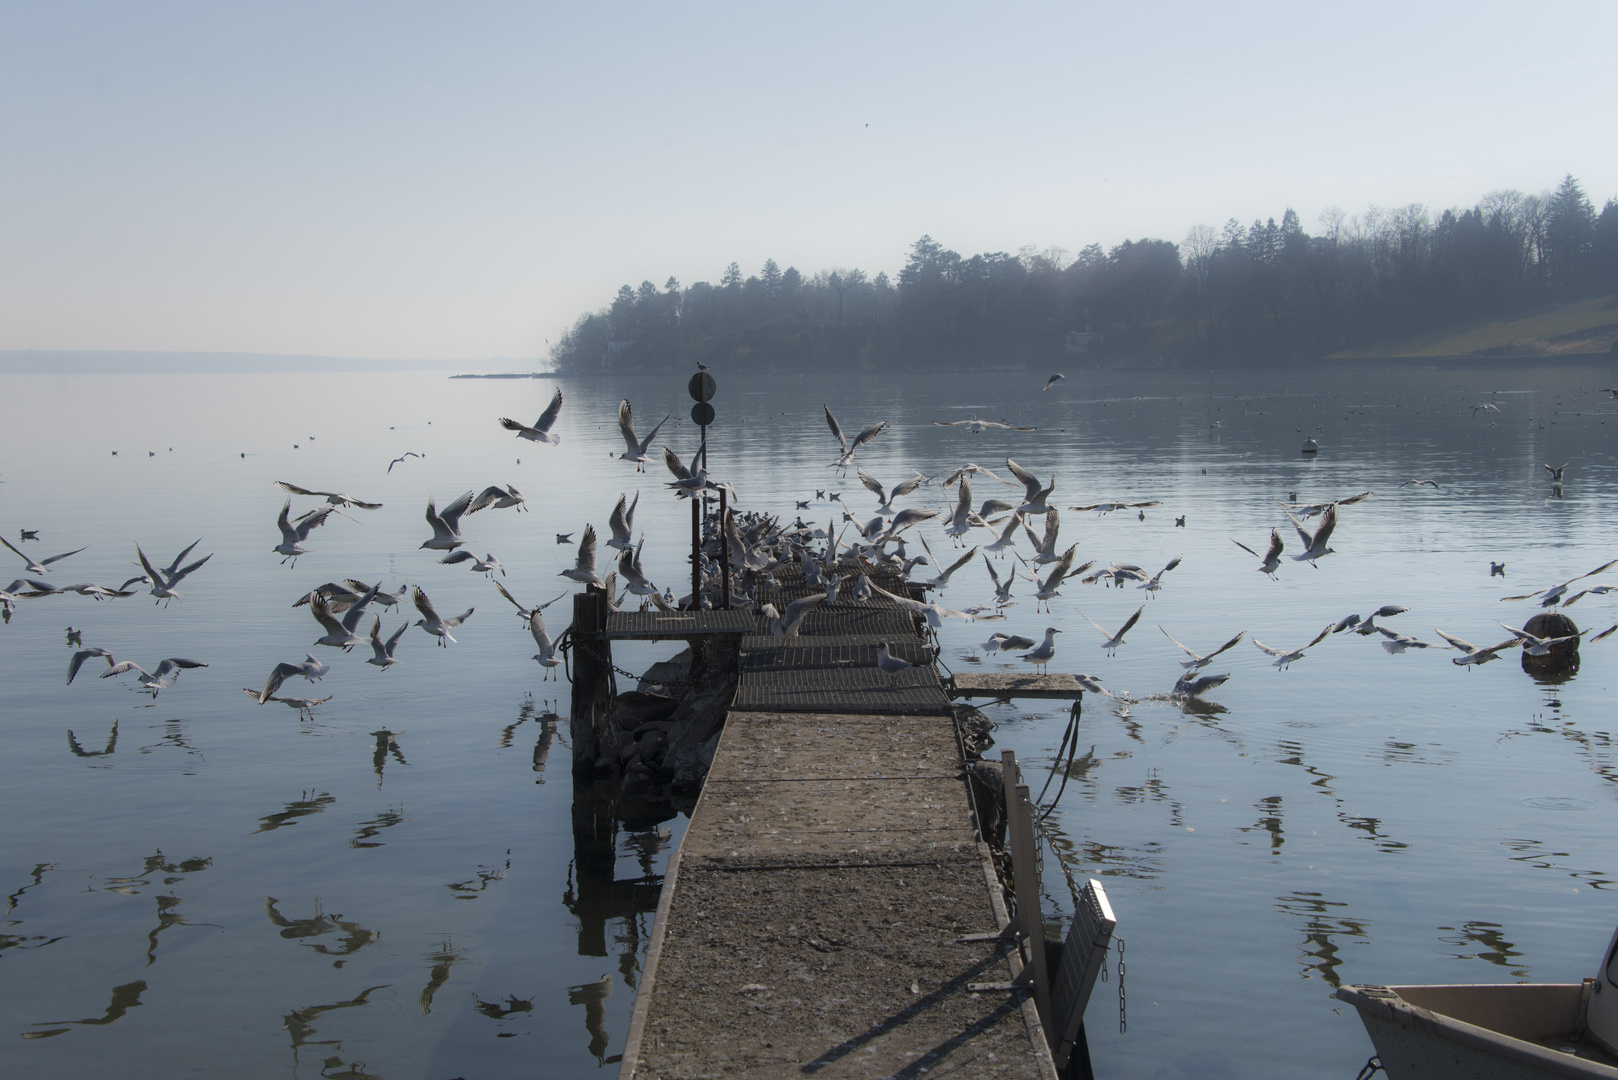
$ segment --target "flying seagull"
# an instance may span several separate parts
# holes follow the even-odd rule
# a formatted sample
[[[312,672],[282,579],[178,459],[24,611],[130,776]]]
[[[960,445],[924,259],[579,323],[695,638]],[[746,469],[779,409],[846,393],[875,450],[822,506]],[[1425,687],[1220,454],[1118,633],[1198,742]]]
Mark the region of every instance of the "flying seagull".
[[[423,617],[413,625],[421,626],[426,632],[438,638],[438,644],[442,647],[447,647],[446,642],[456,641],[447,631],[459,627],[476,610],[471,608],[457,616],[446,618],[440,617],[424,592],[417,586],[412,588],[412,601]]]
[[[1232,542],[1255,557],[1261,558],[1261,564],[1257,569],[1273,579],[1279,564],[1280,555],[1284,548],[1284,543],[1277,529],[1272,528],[1270,543],[1266,553],[1261,557],[1257,552],[1232,538]]]
[[[853,456],[860,447],[871,441],[883,432],[887,426],[887,420],[880,421],[868,427],[851,441],[845,437],[837,421],[826,405],[822,405],[828,425],[832,433],[838,440],[840,447],[839,457],[827,467],[836,467],[845,472],[848,465],[852,463]]]
[[[1212,659],[1237,645],[1246,635],[1246,631],[1241,632],[1208,654],[1200,654],[1181,643],[1160,626],[1160,631],[1180,649],[1191,658],[1186,661],[1180,661],[1182,667],[1186,668],[1188,673],[1198,670],[1208,665]]]
[[[1292,650],[1283,650],[1265,645],[1254,638],[1254,643],[1257,648],[1269,655],[1276,658],[1274,664],[1278,669],[1286,670],[1292,662],[1302,658],[1305,651],[1326,638],[1331,634],[1334,624],[1328,624],[1315,638],[1306,645]]]
[[[536,421],[532,427],[525,425],[518,421],[503,417],[498,421],[505,429],[516,432],[520,438],[555,445],[560,443],[560,436],[551,434],[550,430],[558,417],[563,400],[561,391],[558,386],[548,406]]]
[[[47,573],[46,567],[53,563],[85,550],[83,547],[44,559],[37,562],[26,555],[4,538],[0,536],[0,543],[24,560],[28,573],[37,574],[43,574]]]
[[[1065,379],[1065,375],[1061,373],[1055,373],[1049,377],[1042,388],[1042,392],[1047,391],[1059,381]]]
[[[1127,633],[1138,621],[1144,611],[1144,605],[1130,616],[1119,630],[1115,634],[1111,634],[1089,617],[1080,612],[1081,617],[1083,617],[1102,634],[1105,640],[1100,646],[1108,651],[1108,655],[1115,655],[1117,648],[1124,643],[1124,637]]]
[[[293,494],[316,497],[324,497],[329,504],[339,508],[353,506],[369,510],[380,509],[383,504],[363,501],[344,494],[306,489],[283,481],[274,481],[274,486]]]
[[[658,423],[644,439],[638,439],[634,428],[630,403],[627,398],[620,401],[617,415],[619,428],[627,447],[626,452],[618,456],[623,460],[630,461],[636,464],[638,472],[643,472],[648,458],[648,448],[660,429],[668,421],[668,416]]]

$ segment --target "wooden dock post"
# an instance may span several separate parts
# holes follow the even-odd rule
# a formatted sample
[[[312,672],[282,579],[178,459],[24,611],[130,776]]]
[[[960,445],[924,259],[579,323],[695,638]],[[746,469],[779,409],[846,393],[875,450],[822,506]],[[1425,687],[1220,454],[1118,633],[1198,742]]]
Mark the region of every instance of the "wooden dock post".
[[[573,755],[572,770],[575,778],[589,778],[601,751],[602,738],[608,719],[610,696],[609,684],[611,652],[606,634],[607,600],[604,590],[600,586],[590,585],[582,592],[575,594],[571,635],[575,646],[572,650],[573,674],[570,731]]]
[[[1013,750],[1002,750],[1004,772],[1009,840],[1015,889],[1017,928],[1027,947],[1027,960],[1032,977],[1036,1007],[1045,1030],[1049,1033],[1051,1020],[1050,984],[1045,946],[1044,924],[1040,904],[1040,885],[1029,787],[1022,783]]]

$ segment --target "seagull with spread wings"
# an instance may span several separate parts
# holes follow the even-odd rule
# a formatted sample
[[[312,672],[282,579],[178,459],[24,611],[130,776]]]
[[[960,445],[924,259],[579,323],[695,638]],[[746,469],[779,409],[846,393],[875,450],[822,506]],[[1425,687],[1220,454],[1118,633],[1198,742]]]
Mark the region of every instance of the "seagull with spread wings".
[[[522,439],[555,445],[560,443],[560,436],[551,434],[551,430],[559,415],[563,398],[559,386],[545,410],[531,427],[518,421],[503,417],[499,419],[500,425],[506,429],[517,433]]]
[[[433,537],[419,545],[419,549],[451,551],[466,543],[459,531],[460,518],[469,510],[474,497],[472,491],[467,491],[441,511],[437,511],[434,500],[430,497],[425,514],[425,519],[434,532]]]
[[[1338,521],[1338,511],[1336,503],[1327,506],[1322,515],[1320,523],[1313,533],[1306,529],[1300,520],[1288,512],[1287,514],[1306,549],[1291,558],[1295,561],[1308,561],[1313,566],[1317,565],[1316,560],[1335,551],[1327,545]]]
[[[1261,559],[1261,564],[1256,569],[1274,580],[1281,553],[1284,549],[1284,543],[1277,529],[1272,528],[1269,547],[1264,555],[1260,557],[1257,552],[1233,538],[1232,542],[1255,557]]]
[[[1332,633],[1334,624],[1328,624],[1314,639],[1304,646],[1291,650],[1284,650],[1265,645],[1253,637],[1255,646],[1268,655],[1275,657],[1274,666],[1283,671],[1287,669],[1291,663],[1302,658],[1306,650],[1321,642]]]
[[[438,638],[438,645],[447,648],[447,643],[456,641],[448,631],[462,625],[476,609],[470,608],[456,617],[440,617],[427,596],[417,585],[412,590],[412,601],[423,617],[414,624],[421,627],[430,634]]]
[[[274,481],[274,486],[293,494],[315,497],[324,497],[328,504],[339,508],[351,506],[369,510],[380,509],[383,504],[368,502],[340,493],[312,490],[282,481]]]
[[[37,562],[2,537],[0,537],[0,543],[24,560],[28,573],[37,574],[45,574],[49,565],[84,550],[84,547],[43,559]]]
[[[976,419],[949,422],[933,420],[934,425],[947,427],[964,426],[970,434],[976,435],[984,431],[993,429],[1026,432],[1038,430],[1034,427],[1016,426],[1008,423]]]
[[[581,583],[601,585],[602,581],[597,572],[597,535],[592,525],[587,525],[578,547],[575,565],[560,571],[559,575]]]
[[[147,579],[151,584],[150,594],[157,598],[158,602],[167,602],[182,595],[174,590],[174,586],[213,557],[211,553],[203,558],[177,570],[171,569],[166,573],[155,568],[145,556],[137,543],[137,556]]]
[[[1134,612],[1116,633],[1109,633],[1100,625],[1081,612],[1079,614],[1102,634],[1105,639],[1101,645],[1110,655],[1115,655],[1117,648],[1124,644],[1124,638],[1127,633],[1139,620],[1144,611],[1144,605]]]
[[[832,433],[839,443],[840,449],[839,457],[827,466],[845,472],[858,449],[878,436],[886,429],[888,421],[882,420],[868,427],[852,440],[846,438],[839,424],[827,406],[823,405],[826,420]]]
[[[1049,486],[1042,487],[1038,479],[1035,475],[1008,458],[1005,465],[1025,487],[1025,502],[1017,508],[1017,512],[1025,514],[1040,515],[1047,513],[1050,508],[1045,502],[1054,489],[1054,475]]]
[[[619,459],[636,463],[636,472],[645,472],[649,446],[669,417],[665,416],[644,439],[638,439],[634,428],[630,402],[626,399],[621,399],[617,415],[619,428],[627,447],[626,452],[620,455]]]
[[[99,677],[108,678],[131,671],[139,672],[139,681],[143,690],[151,693],[154,699],[164,689],[171,687],[180,670],[208,667],[206,663],[176,657],[164,659],[158,663],[155,669],[151,672],[130,661],[124,661],[113,665]]]
[[[1241,632],[1208,654],[1199,654],[1176,639],[1160,626],[1160,631],[1173,643],[1191,659],[1179,663],[1190,672],[1199,670],[1209,664],[1214,658],[1238,644],[1246,635],[1246,631]]]
[[[1524,636],[1515,630],[1511,631],[1514,636],[1510,639],[1493,646],[1481,648],[1435,627],[1435,632],[1447,642],[1461,652],[1461,656],[1452,659],[1452,663],[1458,666],[1471,666],[1480,665],[1497,659],[1500,652],[1518,645],[1525,640]]]
[[[920,477],[916,477],[897,483],[889,493],[881,483],[863,469],[857,467],[857,475],[864,486],[878,497],[880,505],[874,513],[884,516],[892,516],[897,512],[892,505],[893,501],[914,491],[921,483]]]

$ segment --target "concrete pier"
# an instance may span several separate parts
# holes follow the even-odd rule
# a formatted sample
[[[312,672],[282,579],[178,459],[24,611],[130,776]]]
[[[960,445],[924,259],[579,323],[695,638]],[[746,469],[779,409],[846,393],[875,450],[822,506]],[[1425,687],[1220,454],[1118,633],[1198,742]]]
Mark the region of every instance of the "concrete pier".
[[[737,699],[750,707],[730,712],[700,799],[667,874],[620,1072],[623,1078],[768,1077],[910,1077],[945,1072],[952,1076],[1056,1078],[1032,995],[1022,990],[968,991],[968,983],[1005,983],[1021,972],[1017,949],[999,941],[957,942],[961,936],[995,934],[1009,925],[1000,883],[973,817],[953,715],[930,663],[892,680],[875,670],[874,620],[903,616],[904,639],[883,625],[883,639],[912,650],[920,642],[901,609],[865,603],[828,605],[804,638],[744,637]]]

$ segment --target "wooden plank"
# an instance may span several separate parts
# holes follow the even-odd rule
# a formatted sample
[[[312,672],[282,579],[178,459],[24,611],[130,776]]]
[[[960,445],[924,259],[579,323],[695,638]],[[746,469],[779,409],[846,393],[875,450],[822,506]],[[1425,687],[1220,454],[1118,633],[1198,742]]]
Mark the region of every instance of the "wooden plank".
[[[970,699],[975,697],[994,698],[1035,698],[1072,700],[1082,698],[1084,690],[1074,675],[1065,673],[1045,674],[999,674],[958,672],[945,684],[955,697]]]

